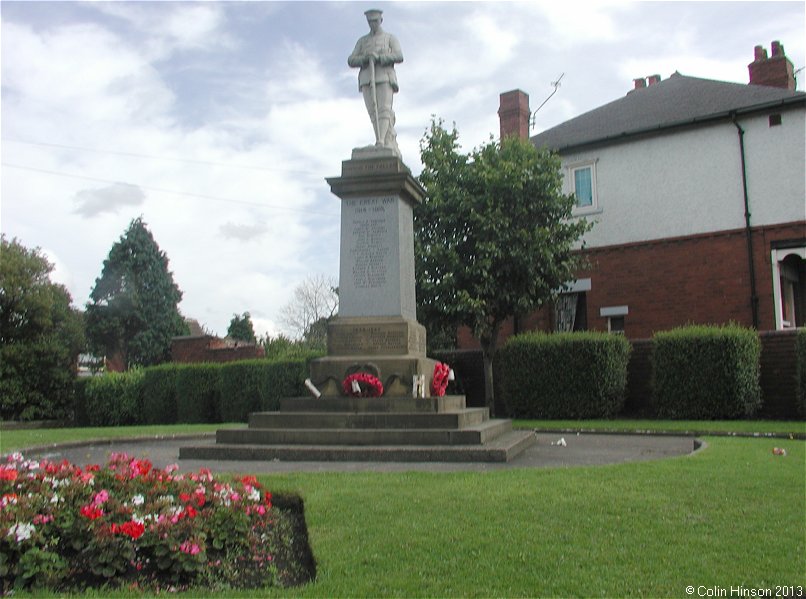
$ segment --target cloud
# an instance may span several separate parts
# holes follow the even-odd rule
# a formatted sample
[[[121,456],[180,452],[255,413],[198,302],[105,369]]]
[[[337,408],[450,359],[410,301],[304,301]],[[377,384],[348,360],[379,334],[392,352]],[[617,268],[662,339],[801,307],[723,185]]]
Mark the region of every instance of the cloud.
[[[231,222],[227,222],[219,227],[219,230],[224,237],[230,239],[236,239],[242,241],[249,241],[262,236],[268,232],[268,228],[265,223],[245,224],[239,224]]]
[[[122,207],[142,205],[145,199],[145,194],[138,186],[125,183],[116,183],[107,187],[81,190],[75,194],[74,201],[77,205],[73,212],[82,215],[92,217],[106,212],[117,213]]]

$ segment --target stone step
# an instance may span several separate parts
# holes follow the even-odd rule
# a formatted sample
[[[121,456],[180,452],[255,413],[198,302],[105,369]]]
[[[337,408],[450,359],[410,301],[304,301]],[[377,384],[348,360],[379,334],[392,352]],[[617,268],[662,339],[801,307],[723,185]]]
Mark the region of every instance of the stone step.
[[[479,424],[489,419],[489,411],[485,408],[467,408],[453,412],[430,413],[424,412],[407,413],[403,412],[357,413],[353,412],[267,412],[253,413],[249,415],[249,429],[256,429],[412,429],[460,429]]]
[[[355,446],[312,445],[258,445],[226,444],[180,447],[179,459],[258,461],[280,460],[287,461],[424,462],[507,462],[535,443],[537,438],[533,431],[511,430],[482,445],[422,446],[411,445]]]
[[[324,397],[317,399],[310,397],[284,398],[280,400],[280,412],[401,412],[432,413],[453,412],[466,408],[465,396],[450,396],[419,398],[386,396],[379,398],[334,397]]]
[[[463,429],[331,429],[327,428],[315,429],[219,429],[216,434],[217,444],[272,445],[335,445],[376,446],[419,445],[477,445],[486,443],[511,430],[512,424],[511,420],[488,420]]]

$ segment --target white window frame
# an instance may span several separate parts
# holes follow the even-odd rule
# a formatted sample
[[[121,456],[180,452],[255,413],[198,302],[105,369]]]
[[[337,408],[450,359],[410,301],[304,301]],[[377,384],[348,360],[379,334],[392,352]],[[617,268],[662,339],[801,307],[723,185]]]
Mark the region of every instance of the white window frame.
[[[597,172],[597,167],[598,159],[579,161],[566,165],[566,185],[567,193],[576,195],[575,182],[575,173],[580,170],[586,169],[590,169],[591,175],[591,205],[587,206],[581,206],[575,205],[572,212],[574,216],[600,212],[598,197]]]
[[[779,265],[788,255],[797,255],[806,261],[806,247],[795,248],[779,249],[773,249],[771,252],[771,258],[773,293],[773,299],[775,315],[775,322],[776,330],[781,330],[795,328],[793,324],[784,321],[781,293],[781,274]]]

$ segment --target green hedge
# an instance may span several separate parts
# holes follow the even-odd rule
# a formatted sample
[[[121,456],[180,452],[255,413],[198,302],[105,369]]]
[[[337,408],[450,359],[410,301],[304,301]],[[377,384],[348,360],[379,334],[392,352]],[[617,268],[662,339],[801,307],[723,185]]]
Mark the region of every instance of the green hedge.
[[[109,426],[143,424],[142,384],[145,375],[143,370],[138,369],[124,373],[108,373],[103,376],[91,378],[84,388],[84,398],[86,414],[89,426]]]
[[[166,364],[124,373],[107,373],[102,376],[83,379],[75,383],[73,393],[76,423],[81,426],[111,426],[133,424],[203,423],[245,421],[250,412],[278,410],[280,398],[306,395],[304,381],[308,374],[308,358],[281,360],[248,360],[226,363]]]
[[[304,381],[308,375],[308,360],[294,360],[274,361],[273,360],[246,360],[224,364],[221,369],[221,386],[218,401],[220,417],[226,422],[246,420],[250,412],[273,411],[279,409],[279,398],[297,396],[305,394]]]
[[[802,418],[806,418],[806,328],[801,328],[797,330],[796,343],[796,368],[798,399],[798,413]]]
[[[177,394],[176,381],[178,365],[169,363],[144,369],[143,390],[143,424],[171,424],[177,422]]]
[[[177,423],[212,423],[221,421],[219,410],[222,365],[207,363],[181,365],[177,368],[175,381],[177,402],[176,408],[177,414]]]
[[[556,334],[528,333],[511,337],[494,358],[496,391],[506,407],[509,415],[516,418],[557,419],[606,418],[618,414],[624,405],[628,363],[631,346],[623,336],[603,333],[586,332]]]
[[[755,331],[732,325],[719,327],[713,326],[690,326],[656,334],[653,338],[653,399],[658,417],[676,419],[729,419],[753,416],[761,405],[760,374],[760,359],[761,343]]]

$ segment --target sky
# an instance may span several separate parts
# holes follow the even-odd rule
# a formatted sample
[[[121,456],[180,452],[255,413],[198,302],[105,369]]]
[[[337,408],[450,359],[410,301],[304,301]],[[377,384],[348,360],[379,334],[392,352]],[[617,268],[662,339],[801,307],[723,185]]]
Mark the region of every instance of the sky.
[[[30,248],[38,247],[55,266],[50,279],[67,286],[77,307],[84,308],[111,248],[134,219],[141,216],[170,261],[169,268],[183,295],[180,312],[223,337],[233,315],[249,311],[258,335],[283,333],[282,308],[292,301],[294,288],[313,275],[338,278],[340,203],[324,179],[338,175],[353,149],[375,141],[348,57],[359,37],[369,31],[363,12],[371,7],[384,10],[384,29],[399,38],[405,61],[396,67],[400,88],[394,104],[401,157],[416,176],[420,171],[419,144],[433,116],[457,127],[463,150],[469,151],[498,135],[499,94],[516,88],[528,93],[532,111],[557,90],[535,114],[533,135],[627,94],[637,77],[671,73],[746,84],[754,47],[780,40],[796,71],[806,64],[806,4],[802,2],[614,2],[606,1],[474,2],[22,2],[0,1],[2,98],[0,106],[0,232]],[[803,90],[806,71],[797,74],[798,90]]]

